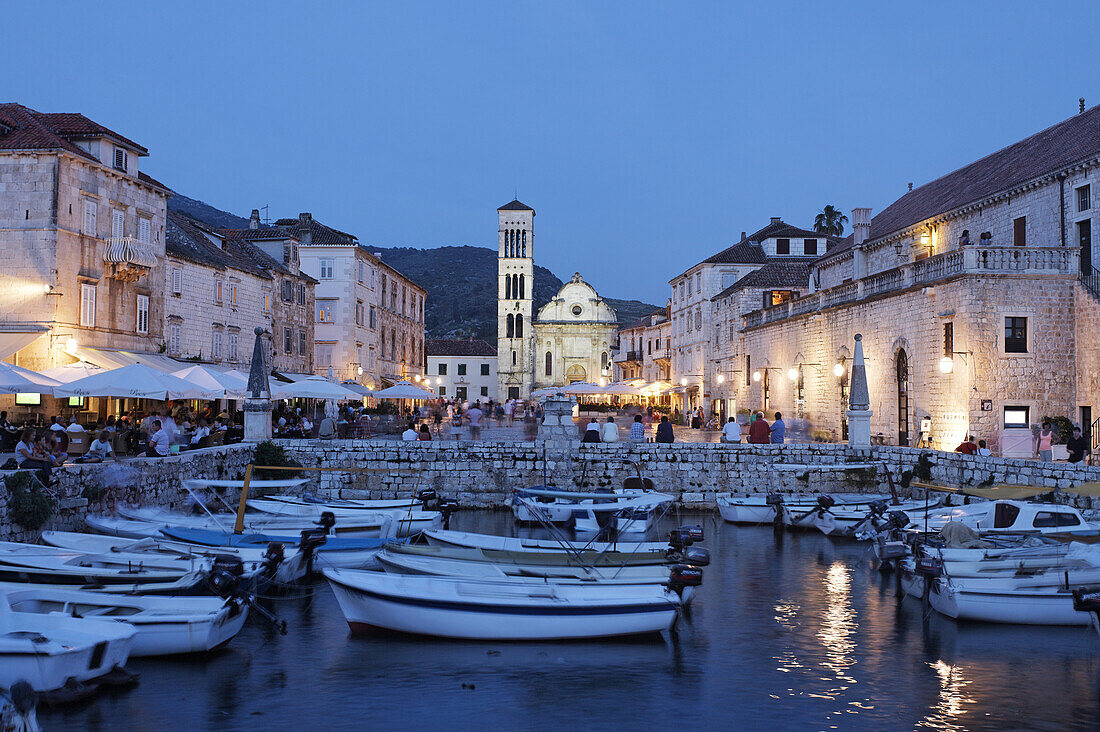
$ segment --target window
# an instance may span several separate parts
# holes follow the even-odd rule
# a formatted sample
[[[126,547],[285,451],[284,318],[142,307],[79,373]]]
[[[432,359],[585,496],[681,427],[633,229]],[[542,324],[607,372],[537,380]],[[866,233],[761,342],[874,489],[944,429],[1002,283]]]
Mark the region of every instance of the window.
[[[306,303],[306,289],[305,284],[300,282],[297,286],[297,304],[303,307]]]
[[[776,240],[776,251],[778,255],[790,255],[790,239],[786,238],[781,238]]]
[[[390,330],[390,356],[391,360],[396,360],[396,331],[393,327]]]
[[[376,312],[374,306],[370,306],[369,311],[369,327],[372,329],[376,328]]]
[[[80,324],[84,327],[95,327],[96,291],[95,285],[86,283],[81,285],[81,295]]]
[[[333,300],[316,300],[317,308],[317,322],[322,323],[330,323],[334,322],[333,313]]]
[[[438,387],[438,392],[439,396],[444,397],[447,395],[447,387],[442,385]]]
[[[127,170],[128,156],[127,152],[125,149],[116,146],[114,149],[114,168],[124,172]]]
[[[362,300],[357,300],[355,307],[355,321],[356,325],[363,326],[364,304]]]
[[[151,243],[151,221],[146,218],[139,218],[139,231],[138,238],[141,243]]]
[[[1013,428],[1026,428],[1030,427],[1029,410],[1031,408],[1025,406],[1004,406],[1004,426],[1006,429]]]
[[[306,332],[303,330],[299,330],[298,335],[298,342],[299,354],[306,355],[308,351],[307,346],[307,341]]]
[[[216,280],[215,285],[215,302],[220,304],[223,300],[223,282],[220,280]]]
[[[223,333],[220,331],[213,331],[213,338],[211,354],[212,359],[217,360],[221,360],[222,356],[223,338]]]
[[[360,284],[365,282],[365,262],[361,261],[357,261],[357,280]]]
[[[229,300],[232,305],[236,305],[238,301],[238,283],[230,283],[229,290]]]
[[[551,376],[553,371],[552,366],[553,359],[551,352],[547,351],[545,354],[545,376]]]
[[[1005,353],[1028,353],[1027,340],[1027,317],[1005,317],[1005,330],[1004,349]]]
[[[481,376],[490,376],[490,366],[487,362],[480,365],[480,372]]]
[[[456,397],[460,400],[467,400],[467,387],[463,386],[458,386],[460,387],[456,387]]]
[[[442,376],[447,375],[448,371],[448,364],[444,363],[439,363],[437,373]]]
[[[326,279],[333,279],[333,259],[327,258],[323,258],[319,260],[319,279],[325,280]]]
[[[515,336],[518,338],[523,337],[523,318],[522,314],[517,314],[515,320]]]
[[[463,376],[467,374],[467,365],[464,363],[459,363],[457,366],[457,375]]]
[[[1026,217],[1020,217],[1013,220],[1013,242],[1015,246],[1026,246]]]
[[[695,330],[702,330],[702,323],[701,310],[697,308],[695,315]]]
[[[169,327],[169,332],[168,349],[170,353],[176,354],[180,353],[181,325],[177,324],[171,324]]]
[[[808,256],[811,255],[817,255],[818,251],[818,239],[804,239],[804,254]]]
[[[239,333],[231,332],[228,336],[228,359],[234,362],[238,361],[239,345]]]
[[[171,272],[171,290],[173,294],[178,295],[182,294],[182,275],[183,273],[181,268],[173,268]]]
[[[284,302],[291,303],[294,301],[294,294],[293,283],[288,279],[280,281],[281,297]]]
[[[487,386],[483,386],[481,387],[480,388],[480,395],[484,397],[488,397],[488,388]]]
[[[111,238],[120,238],[124,236],[124,228],[125,216],[124,211],[117,209],[112,209],[111,230]]]
[[[332,345],[326,344],[317,344],[315,349],[317,362],[317,366],[324,367],[332,365],[332,361],[333,349]]]
[[[136,318],[136,331],[140,334],[147,334],[149,322],[149,297],[146,295],[137,295],[136,306],[137,315]]]
[[[506,318],[506,337],[511,338],[515,336],[514,329],[514,314],[508,314]]]
[[[518,360],[517,353],[514,349],[511,354],[512,356],[512,364],[513,366],[517,365]]]
[[[97,205],[95,201],[84,200],[84,213],[83,234],[90,236],[95,236],[97,224]]]
[[[797,292],[789,290],[773,290],[764,292],[764,297],[763,306],[768,307],[785,303],[797,297]]]
[[[271,310],[271,294],[265,292],[263,302],[263,314],[269,314]]]
[[[944,351],[943,356],[949,358],[953,358],[953,323],[949,322],[943,323],[943,337]]]
[[[1085,211],[1091,208],[1090,186],[1086,185],[1076,189],[1077,199],[1077,210],[1080,212]]]
[[[288,355],[293,354],[293,341],[292,332],[289,327],[284,327],[283,331],[284,353]]]
[[[687,297],[691,297],[693,293],[693,282],[690,277],[687,281]]]

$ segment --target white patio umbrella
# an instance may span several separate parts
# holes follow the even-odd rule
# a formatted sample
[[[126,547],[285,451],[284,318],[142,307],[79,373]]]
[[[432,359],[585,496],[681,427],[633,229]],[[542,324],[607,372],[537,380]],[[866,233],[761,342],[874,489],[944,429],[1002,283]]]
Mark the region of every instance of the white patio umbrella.
[[[575,395],[600,395],[605,393],[605,388],[590,382],[575,382],[561,389],[562,394]]]
[[[361,398],[359,394],[341,385],[331,382],[320,376],[312,376],[301,380],[290,383],[271,383],[271,398],[276,399],[302,398],[333,399],[340,400]]]
[[[375,398],[394,399],[431,400],[436,398],[435,394],[415,385],[408,381],[401,381],[385,389],[374,391]]]
[[[553,386],[555,387],[544,387],[534,390],[531,395],[534,398],[538,399],[554,395],[560,392],[563,387]]]
[[[623,396],[623,395],[636,396],[640,393],[638,387],[622,382],[616,382],[618,383],[613,383],[604,388],[602,392],[603,394]]]
[[[247,387],[247,379],[230,371],[220,371],[205,365],[196,365],[173,372],[171,375],[182,379],[202,388],[221,391],[223,396],[231,399],[244,398]]]
[[[203,388],[192,383],[142,364],[134,364],[102,372],[54,388],[54,396],[59,397],[81,396],[86,397],[144,398],[157,400],[176,399],[194,399],[213,400],[221,397],[222,393],[217,390]]]
[[[55,367],[42,371],[41,374],[48,377],[63,383],[68,383],[89,376],[100,373],[104,373],[105,369],[89,362],[82,361],[71,364]]]
[[[60,386],[61,382],[33,371],[17,366],[0,362],[0,394],[27,393],[52,394],[55,387]]]

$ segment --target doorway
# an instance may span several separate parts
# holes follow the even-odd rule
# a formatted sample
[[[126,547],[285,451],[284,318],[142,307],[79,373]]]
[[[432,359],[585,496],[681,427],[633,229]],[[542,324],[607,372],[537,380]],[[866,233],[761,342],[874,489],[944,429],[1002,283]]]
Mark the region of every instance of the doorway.
[[[898,445],[903,446],[909,446],[909,373],[907,356],[904,350],[899,350],[896,361],[898,410]]]
[[[1090,275],[1093,268],[1092,259],[1091,220],[1087,219],[1076,223],[1080,250],[1080,269],[1083,274]]]

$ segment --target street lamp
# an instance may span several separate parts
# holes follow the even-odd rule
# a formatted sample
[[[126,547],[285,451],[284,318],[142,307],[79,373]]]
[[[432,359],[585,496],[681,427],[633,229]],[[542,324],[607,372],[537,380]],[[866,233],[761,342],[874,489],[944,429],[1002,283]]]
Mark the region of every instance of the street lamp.
[[[798,377],[798,369],[792,366],[787,373],[788,378],[792,381],[796,381]]]
[[[953,359],[949,356],[945,356],[940,359],[938,366],[941,372],[945,374],[950,374],[953,370]]]
[[[844,376],[846,370],[844,364],[838,361],[833,368],[834,377],[840,378]]]
[[[717,383],[720,385],[725,382],[724,381],[724,375],[719,374],[716,379]]]
[[[757,370],[753,372],[752,377],[754,382],[759,382],[761,378],[761,371]]]
[[[686,377],[682,378],[681,378],[680,382],[681,386],[686,386],[688,382]]]
[[[360,366],[358,367],[357,368],[357,375],[362,376],[364,372],[363,368]]]

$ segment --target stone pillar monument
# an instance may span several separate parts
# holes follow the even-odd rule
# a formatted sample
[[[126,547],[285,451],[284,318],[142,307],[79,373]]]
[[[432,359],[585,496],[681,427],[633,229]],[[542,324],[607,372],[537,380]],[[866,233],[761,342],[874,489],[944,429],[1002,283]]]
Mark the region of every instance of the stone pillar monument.
[[[574,442],[578,441],[577,429],[573,421],[573,403],[570,399],[558,395],[545,399],[543,406],[544,415],[543,420],[539,427],[536,441],[544,447],[548,452],[559,453],[568,453],[572,451]]]
[[[870,408],[869,395],[861,334],[855,334],[855,345],[849,395],[849,408],[847,412],[849,438],[848,443],[852,446],[870,446],[870,420],[873,413]]]
[[[247,397],[243,406],[244,416],[244,442],[261,442],[272,438],[272,422],[271,417],[272,407],[267,367],[264,358],[262,338],[263,329],[256,326],[254,346],[247,387]]]

